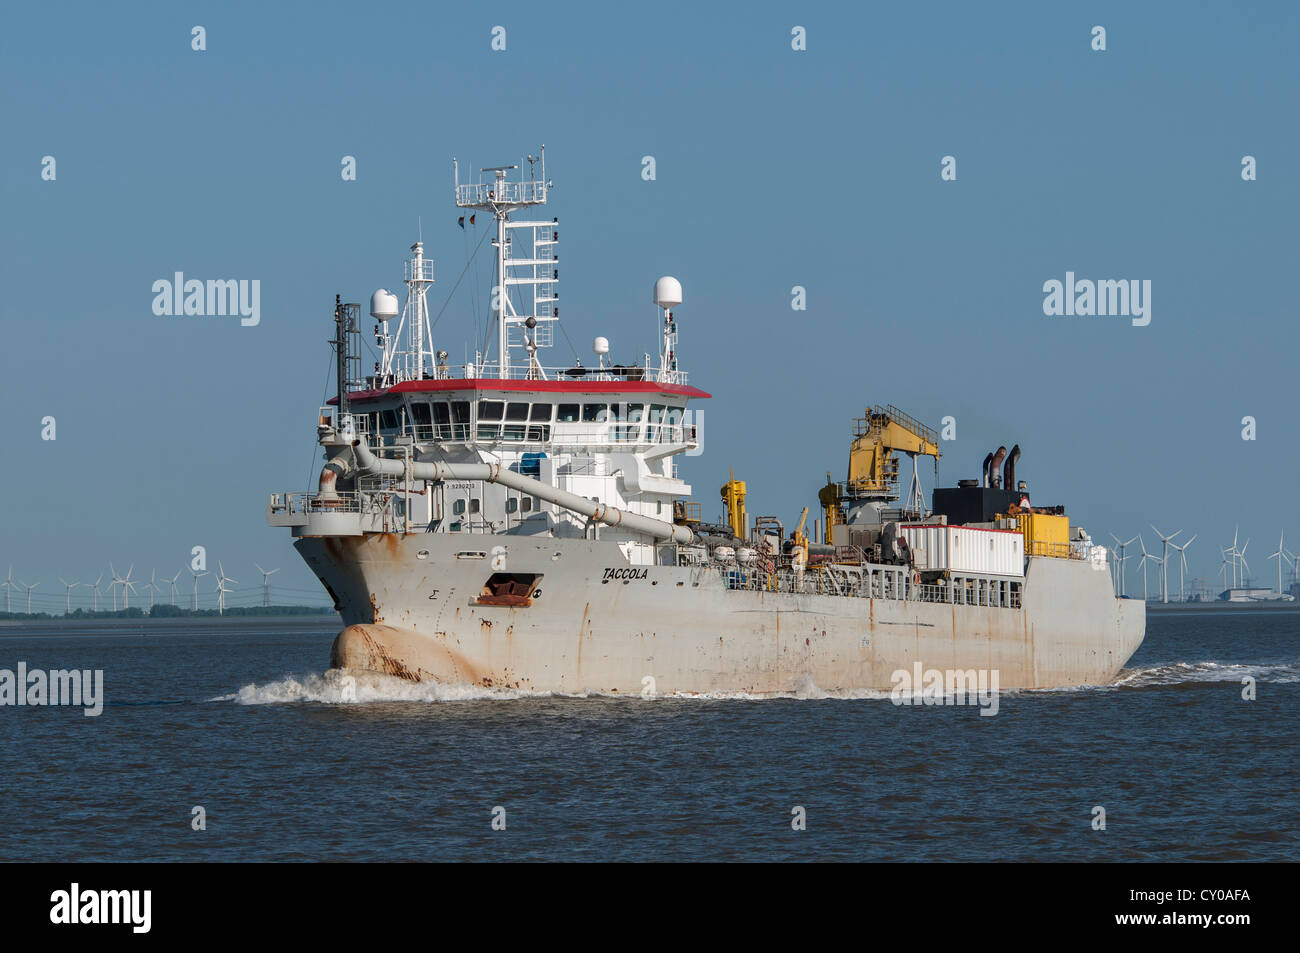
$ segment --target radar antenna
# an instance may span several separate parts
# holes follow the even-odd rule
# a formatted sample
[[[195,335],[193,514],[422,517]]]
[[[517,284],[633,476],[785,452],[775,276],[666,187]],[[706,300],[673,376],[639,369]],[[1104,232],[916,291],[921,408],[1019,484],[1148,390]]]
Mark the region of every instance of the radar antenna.
[[[553,325],[558,319],[558,294],[554,288],[558,280],[558,221],[509,221],[509,215],[527,207],[545,205],[550,184],[545,173],[545,145],[537,156],[528,155],[529,179],[510,182],[506,174],[520,167],[516,165],[481,167],[479,182],[460,183],[458,161],[453,161],[456,206],[490,212],[496,220],[496,260],[492,307],[497,325],[498,378],[511,377],[511,348],[526,348],[529,357],[525,376],[529,379],[546,379],[536,353],[538,348],[551,346]],[[512,232],[531,229],[531,247],[525,252],[515,253]],[[521,300],[517,306],[510,289],[517,287],[531,288],[533,298],[527,305]],[[489,181],[482,181],[482,173],[491,173]]]

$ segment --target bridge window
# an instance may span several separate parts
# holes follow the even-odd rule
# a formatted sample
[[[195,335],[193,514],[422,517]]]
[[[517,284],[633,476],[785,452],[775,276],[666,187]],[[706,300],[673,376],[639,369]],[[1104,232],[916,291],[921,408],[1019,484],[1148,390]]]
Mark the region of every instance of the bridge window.
[[[433,431],[435,439],[444,440],[452,439],[452,431],[450,420],[449,405],[442,401],[431,404],[433,425]]]
[[[578,422],[580,409],[578,404],[559,404],[558,409],[557,422]]]
[[[552,418],[553,405],[546,403],[537,403],[532,405],[530,418],[529,419],[534,422],[542,422],[549,423]]]
[[[431,419],[430,404],[423,402],[415,402],[411,404],[411,411],[414,422],[418,425],[431,425]]]
[[[603,422],[609,418],[609,409],[607,404],[584,404],[582,418],[584,422]]]
[[[652,441],[657,439],[658,428],[655,426],[663,420],[665,405],[651,404],[649,411],[646,439]]]
[[[512,402],[507,405],[505,419],[509,421],[524,421],[528,420],[529,404],[521,402]]]
[[[468,439],[469,432],[470,406],[469,401],[456,401],[451,404],[453,428],[452,438],[458,440]]]
[[[478,417],[480,421],[498,421],[502,420],[504,409],[504,402],[498,401],[480,400],[478,408]]]
[[[398,428],[398,422],[397,415],[395,410],[388,409],[380,411],[381,423],[382,429],[395,430]]]
[[[635,441],[639,439],[641,429],[640,424],[644,416],[645,405],[640,403],[621,405],[619,409],[622,413],[622,419],[626,421],[627,425],[616,428],[615,440]]]

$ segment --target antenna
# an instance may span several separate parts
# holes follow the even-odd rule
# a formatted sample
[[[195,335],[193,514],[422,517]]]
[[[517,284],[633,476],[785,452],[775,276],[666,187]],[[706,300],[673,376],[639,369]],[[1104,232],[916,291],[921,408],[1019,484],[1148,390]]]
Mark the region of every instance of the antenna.
[[[680,282],[675,277],[665,276],[657,280],[654,287],[654,302],[663,312],[662,346],[659,382],[677,381],[676,345],[677,341],[677,328],[673,316],[673,309],[682,303],[683,294]]]
[[[496,222],[497,234],[493,243],[497,253],[493,294],[493,309],[497,326],[498,378],[508,378],[511,373],[510,352],[513,347],[527,347],[530,357],[526,378],[546,379],[535,353],[537,348],[552,346],[552,325],[558,318],[558,295],[554,286],[558,280],[557,219],[547,222],[510,222],[509,215],[522,209],[546,204],[549,185],[545,170],[545,148],[543,144],[538,157],[529,156],[529,176],[528,180],[510,181],[506,175],[519,166],[507,165],[480,168],[480,173],[491,173],[490,181],[460,183],[458,162],[453,158],[453,175],[456,206],[491,212]],[[511,295],[511,287],[531,286],[533,299],[529,310],[517,310]],[[531,229],[532,246],[526,253],[514,254],[511,231]],[[537,176],[537,164],[541,166],[541,177]],[[534,324],[524,327],[530,317]]]

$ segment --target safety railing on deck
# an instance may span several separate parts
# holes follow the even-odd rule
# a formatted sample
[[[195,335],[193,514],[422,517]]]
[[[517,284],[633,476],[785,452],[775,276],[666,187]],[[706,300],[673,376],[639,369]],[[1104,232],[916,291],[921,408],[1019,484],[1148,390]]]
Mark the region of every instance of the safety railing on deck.
[[[965,577],[922,583],[917,573],[908,567],[871,564],[861,558],[861,550],[857,550],[859,563],[832,562],[801,568],[789,555],[767,556],[760,554],[742,564],[732,557],[721,558],[716,547],[679,547],[678,564],[696,566],[696,584],[710,573],[718,573],[728,589],[839,596],[1002,608],[1020,608],[1021,580],[991,577]]]

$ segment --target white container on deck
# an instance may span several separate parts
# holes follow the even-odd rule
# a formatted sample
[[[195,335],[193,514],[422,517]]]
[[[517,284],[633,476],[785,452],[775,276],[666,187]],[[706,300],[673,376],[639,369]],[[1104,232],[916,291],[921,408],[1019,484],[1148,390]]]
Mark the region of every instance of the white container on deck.
[[[921,570],[944,570],[959,573],[1024,577],[1024,536],[1018,531],[982,529],[961,526],[904,524],[899,529],[913,552],[916,569]]]

